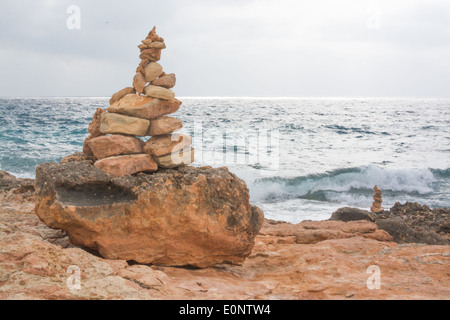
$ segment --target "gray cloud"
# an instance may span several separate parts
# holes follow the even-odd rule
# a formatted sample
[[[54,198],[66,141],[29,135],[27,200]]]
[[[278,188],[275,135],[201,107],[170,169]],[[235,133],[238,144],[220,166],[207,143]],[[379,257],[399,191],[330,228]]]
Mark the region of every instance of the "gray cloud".
[[[449,96],[447,86],[450,79],[450,4],[443,0],[352,1],[346,0],[337,2],[329,0],[307,1],[283,0],[275,1],[263,0],[259,1],[179,0],[160,1],[40,0],[21,1],[5,0],[0,3],[0,96],[108,96],[125,86],[130,85],[139,59],[137,46],[153,25],[157,25],[160,35],[165,38],[168,47],[163,53],[162,63],[167,71],[176,73],[178,80],[176,92],[180,96],[433,96],[442,97]],[[73,4],[80,6],[82,21],[81,30],[67,30],[66,25],[66,8]],[[370,30],[366,26],[373,7],[380,9],[380,29]]]

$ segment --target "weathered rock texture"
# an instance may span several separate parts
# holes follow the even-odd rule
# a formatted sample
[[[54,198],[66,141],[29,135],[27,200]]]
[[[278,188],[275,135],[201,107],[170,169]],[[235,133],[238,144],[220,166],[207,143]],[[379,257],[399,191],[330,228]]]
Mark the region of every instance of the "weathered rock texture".
[[[398,217],[402,219],[412,228],[419,232],[428,231],[434,232],[445,239],[450,240],[450,209],[438,208],[432,209],[425,205],[421,205],[418,203],[413,203],[409,202],[404,204],[397,203],[390,209],[389,214],[394,217]]]
[[[182,121],[178,119],[171,117],[167,116],[163,116],[150,122],[150,127],[148,132],[148,136],[156,136],[168,134],[172,133],[182,128],[183,126]]]
[[[331,220],[351,222],[352,221],[365,220],[375,222],[379,229],[385,230],[393,237],[393,241],[400,243],[421,243],[433,245],[445,245],[450,244],[450,209],[436,209],[432,210],[426,206],[421,206],[420,204],[408,203],[404,205],[398,203],[389,211],[384,211],[379,214],[375,214],[368,211],[352,208],[342,208],[332,214]]]
[[[109,102],[110,104],[111,105],[120,100],[124,97],[129,94],[135,94],[136,92],[136,90],[132,87],[126,87],[113,95],[110,100]]]
[[[147,154],[138,154],[134,155],[128,155],[105,158],[94,163],[95,167],[99,168],[111,175],[118,177],[135,174],[141,172],[154,172],[158,170],[158,166],[151,156]]]
[[[144,136],[147,134],[150,123],[148,120],[118,114],[112,113],[105,113],[102,115],[101,122],[100,131],[104,134],[121,134],[137,136]]]
[[[182,166],[191,164],[194,162],[195,150],[189,147],[189,148],[180,151],[175,153],[159,157],[155,156],[153,158],[160,168],[171,169]]]
[[[93,139],[104,135],[101,131],[101,120],[102,116],[105,111],[101,108],[97,108],[95,115],[94,113],[93,119],[91,123],[89,123],[88,130],[89,135],[84,141],[83,148],[83,152],[86,156],[91,157],[95,156],[89,146],[89,142]]]
[[[19,179],[5,171],[0,171],[0,201],[7,203],[12,202],[26,202],[34,200],[34,193],[35,189],[34,184],[34,180],[30,179]]]
[[[11,202],[3,196],[25,182],[3,173],[0,177],[0,186],[12,186],[8,192],[0,187],[0,259],[0,299],[136,299],[219,300],[340,299],[358,300],[363,299],[450,299],[450,246],[401,245],[385,241],[390,236],[368,221],[342,222],[338,221],[304,222],[296,225],[266,220],[258,236],[251,254],[241,266],[224,265],[203,269],[139,265],[121,260],[106,260],[71,245],[65,232],[51,229],[44,225],[33,212],[34,203],[27,200],[28,191],[22,195],[18,190],[16,195],[21,198],[21,202]],[[370,290],[367,286],[368,275],[367,270],[370,265],[377,265],[381,271],[381,290]],[[80,289],[69,289],[67,283],[72,274],[67,272],[71,266],[79,267],[81,279]]]
[[[143,150],[144,142],[137,138],[129,136],[117,135],[110,135],[108,136],[103,136],[95,138],[90,140],[88,144],[94,155],[98,159],[104,159],[104,158],[122,155],[138,154],[142,154]]]
[[[176,75],[172,73],[173,74],[168,74],[160,77],[152,82],[152,85],[159,86],[169,89],[173,88],[176,84]]]
[[[144,92],[147,96],[159,99],[166,100],[171,100],[175,98],[175,93],[169,89],[163,87],[152,85],[148,85],[144,88]]]
[[[177,99],[173,99],[169,101],[161,100],[149,97],[141,96],[133,94],[126,96],[122,99],[113,104],[107,108],[107,111],[113,113],[117,113],[129,116],[150,120],[156,119],[162,116],[176,112],[181,106],[181,102]]]
[[[219,169],[183,167],[176,170],[161,171],[150,175],[146,174],[116,178],[94,167],[88,162],[73,162],[65,164],[48,163],[38,166],[36,172],[36,213],[50,227],[64,230],[69,233],[72,243],[98,251],[104,258],[130,260],[148,264],[179,266],[190,265],[202,268],[222,263],[241,264],[250,253],[254,243],[254,239],[262,225],[263,215],[259,209],[250,205],[248,190],[244,182],[224,168]]]
[[[156,157],[160,157],[163,156],[180,151],[188,147],[192,144],[192,137],[181,134],[167,134],[169,135],[154,136],[147,141],[144,147],[144,152]]]
[[[88,156],[82,152],[77,152],[73,154],[65,157],[61,159],[61,163],[75,162],[84,161],[88,161],[92,163],[93,164],[95,160],[96,159],[92,156]]]
[[[100,129],[101,125],[101,120],[102,116],[105,111],[103,109],[99,108],[97,108],[97,110],[93,117],[93,119],[91,123],[90,123],[88,127],[88,131],[90,134],[91,138],[95,138],[98,137],[103,136],[103,134]]]
[[[138,94],[142,94],[147,82],[145,78],[141,73],[137,73],[134,78],[133,81],[133,86]]]

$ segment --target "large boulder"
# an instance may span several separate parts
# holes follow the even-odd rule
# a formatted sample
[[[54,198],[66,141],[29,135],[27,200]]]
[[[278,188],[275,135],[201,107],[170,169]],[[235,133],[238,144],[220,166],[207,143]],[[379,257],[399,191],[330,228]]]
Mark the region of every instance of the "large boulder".
[[[390,210],[390,215],[403,218],[408,225],[418,231],[423,231],[425,230],[434,232],[450,241],[450,209],[442,208],[436,208],[432,209],[425,205],[421,205],[418,203],[413,203],[409,202],[402,204],[397,202]]]
[[[341,221],[345,222],[354,221],[365,220],[373,222],[375,221],[370,212],[356,208],[346,207],[338,209],[336,212],[334,212],[329,220],[336,221]]]
[[[182,167],[175,170],[162,170],[152,174],[141,173],[134,176],[115,177],[93,166],[90,161],[60,164],[50,163],[39,165],[36,170],[36,212],[42,221],[50,227],[67,231],[73,244],[98,251],[103,258],[135,261],[144,264],[207,267],[222,263],[241,264],[250,253],[253,247],[255,238],[263,224],[263,214],[261,210],[249,204],[249,192],[245,183],[225,168],[214,169],[210,167],[197,168],[189,167]]]

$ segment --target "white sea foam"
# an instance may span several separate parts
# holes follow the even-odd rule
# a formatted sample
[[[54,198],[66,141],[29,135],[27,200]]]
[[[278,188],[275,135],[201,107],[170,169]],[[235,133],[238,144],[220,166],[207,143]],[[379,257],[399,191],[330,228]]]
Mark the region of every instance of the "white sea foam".
[[[368,191],[372,190],[376,184],[384,191],[392,191],[400,193],[409,193],[428,194],[434,192],[433,184],[438,180],[430,169],[405,169],[383,168],[373,165],[369,165],[359,168],[345,169],[337,170],[323,174],[319,174],[303,176],[293,178],[273,177],[265,179],[258,179],[250,183],[252,198],[256,201],[266,200],[275,197],[280,197],[284,196],[291,197],[300,197],[314,194],[320,192],[336,192],[338,193],[349,192],[353,190]]]

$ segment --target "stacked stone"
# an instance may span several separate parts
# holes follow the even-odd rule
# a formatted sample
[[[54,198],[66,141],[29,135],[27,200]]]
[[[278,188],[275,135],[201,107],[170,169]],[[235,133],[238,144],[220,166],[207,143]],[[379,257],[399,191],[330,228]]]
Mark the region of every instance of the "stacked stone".
[[[110,100],[110,105],[106,110],[98,109],[88,129],[90,135],[85,141],[83,149],[84,153],[97,159],[94,165],[115,176],[131,175],[140,172],[154,172],[161,168],[168,169],[190,164],[194,161],[194,150],[192,146],[192,138],[175,132],[181,129],[183,125],[181,120],[168,116],[178,110],[182,103],[175,98],[175,94],[171,89],[175,86],[176,80],[175,74],[165,74],[162,67],[158,62],[161,57],[161,51],[166,48],[164,40],[156,34],[156,28],[153,28],[145,40],[138,46],[141,51],[141,62],[138,67],[133,82],[133,87],[127,87],[114,94]],[[139,137],[151,137],[146,143]]]
[[[374,189],[374,194],[373,199],[374,201],[371,208],[371,212],[376,213],[380,213],[384,211],[384,209],[382,206],[382,193],[381,189],[378,188],[378,186],[375,186]]]

